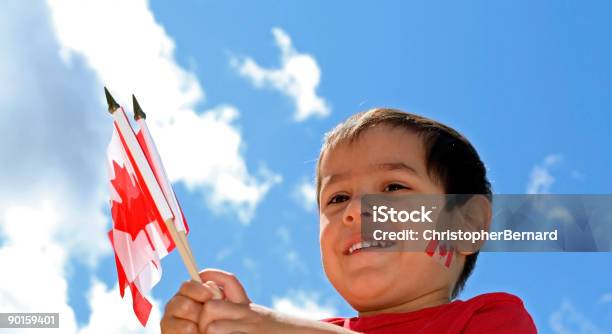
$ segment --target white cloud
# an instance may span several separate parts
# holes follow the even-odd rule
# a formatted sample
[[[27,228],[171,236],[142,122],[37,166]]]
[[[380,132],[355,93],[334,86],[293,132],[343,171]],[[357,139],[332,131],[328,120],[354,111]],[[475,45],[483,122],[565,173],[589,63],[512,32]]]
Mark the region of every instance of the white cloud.
[[[227,248],[223,248],[218,251],[215,257],[216,261],[221,262],[223,261],[232,255],[234,251],[233,248],[229,247],[225,247]]]
[[[606,293],[601,296],[600,301],[602,303],[612,303],[612,293]]]
[[[57,204],[50,200],[45,200],[37,207],[18,205],[7,207],[0,218],[0,227],[4,241],[0,251],[0,266],[5,274],[0,275],[0,309],[4,312],[59,312],[60,332],[85,334],[102,333],[157,333],[160,319],[160,310],[158,301],[150,300],[153,306],[147,327],[143,328],[136,318],[131,307],[130,293],[126,291],[126,298],[122,300],[119,294],[118,285],[111,289],[106,288],[103,283],[95,281],[89,291],[88,298],[92,312],[88,323],[78,330],[74,311],[68,303],[68,283],[66,279],[66,269],[69,259],[69,255],[63,243],[58,240],[58,232],[63,229],[61,217],[56,209]],[[57,330],[47,329],[46,331],[57,333]],[[22,333],[22,330],[15,330],[15,333]]]
[[[580,181],[584,181],[585,179],[585,174],[577,170],[572,170],[570,176],[576,180]]]
[[[246,220],[269,186],[280,178],[263,168],[259,179],[249,174],[239,153],[240,135],[233,122],[238,113],[230,107],[221,107],[197,115],[192,108],[204,96],[193,76],[179,68],[168,56],[172,41],[163,39],[163,29],[155,24],[145,2],[51,2],[53,17],[58,21],[62,45],[58,44],[49,20],[49,9],[44,3],[10,0],[2,3],[0,14],[0,87],[3,92],[0,96],[0,154],[3,158],[0,179],[0,309],[4,311],[33,312],[60,312],[61,329],[51,332],[74,333],[79,332],[74,311],[68,300],[69,285],[66,272],[73,260],[78,259],[93,267],[101,256],[110,255],[110,247],[106,234],[110,224],[104,213],[108,208],[105,149],[110,136],[109,117],[104,111],[104,102],[99,79],[116,82],[117,95],[124,103],[135,86],[145,91],[140,94],[143,107],[151,114],[151,131],[174,133],[168,130],[173,122],[185,127],[192,119],[204,124],[200,130],[209,133],[219,132],[226,137],[213,139],[230,153],[220,166],[210,162],[219,177],[249,194],[236,197],[230,191],[220,192],[218,184],[198,182],[188,183],[193,175],[176,167],[168,172],[194,188],[212,189],[211,201],[226,202],[236,206]],[[122,301],[116,287],[110,290],[95,280],[89,295],[92,312],[89,323],[80,330],[88,333],[103,328],[105,333],[143,331],[133,313],[129,299]],[[142,67],[119,58],[119,47],[132,51],[141,47],[155,54],[142,60],[151,73],[144,73]],[[156,303],[148,327],[150,331],[157,331],[160,312]],[[133,48],[124,48],[128,37],[145,36],[146,41]],[[101,21],[111,18],[130,23],[121,27]],[[120,54],[133,63],[140,53],[124,52]],[[175,140],[186,150],[194,146],[183,137]],[[160,110],[146,109],[148,101],[155,101]],[[166,140],[159,140],[160,150],[168,150]],[[100,56],[100,45],[113,52]],[[232,146],[223,146],[223,139],[233,139]],[[121,15],[134,14],[136,22]],[[182,163],[190,162],[188,155],[183,155]],[[103,30],[113,35],[103,38]],[[95,71],[82,64],[84,59]],[[129,65],[134,65],[135,72],[130,71]],[[164,84],[150,84],[159,81]]]
[[[289,271],[290,270],[297,270],[305,274],[309,271],[307,266],[302,260],[302,258],[296,251],[292,250],[288,250],[284,256],[284,259],[288,266]]]
[[[68,287],[65,277],[65,267],[68,257],[64,246],[56,241],[55,236],[61,227],[61,221],[54,207],[56,203],[45,201],[40,207],[20,206],[6,207],[0,218],[0,228],[4,237],[4,243],[0,250],[0,267],[4,273],[0,277],[0,309],[4,312],[59,312],[62,329],[66,333],[73,333],[76,329],[75,315],[72,309],[67,303],[67,293]]]
[[[295,187],[294,194],[294,198],[298,203],[301,206],[308,211],[315,211],[317,208],[316,187],[311,181],[304,180]]]
[[[0,86],[5,93],[0,96],[0,130],[3,134],[0,150],[3,161],[0,176],[0,262],[0,309],[6,312],[60,312],[60,329],[37,329],[36,332],[76,333],[78,329],[75,314],[68,300],[69,285],[66,272],[71,260],[79,260],[93,267],[101,256],[108,255],[110,248],[106,233],[109,223],[103,213],[108,201],[105,165],[105,147],[109,139],[103,125],[109,118],[100,111],[99,90],[94,87],[95,77],[76,59],[69,70],[57,56],[58,45],[50,29],[47,7],[38,2],[8,1],[3,3],[0,12],[0,45],[4,46],[0,58]],[[115,306],[122,303],[117,292]],[[132,311],[132,322],[139,324]],[[94,300],[91,309],[99,309]]]
[[[148,320],[147,327],[143,327],[136,319],[132,308],[131,295],[127,290],[123,300],[120,300],[118,284],[110,290],[105,284],[95,280],[89,292],[89,298],[92,311],[87,325],[80,329],[77,334],[87,334],[128,333],[159,333],[159,325],[161,318],[159,302],[149,299],[153,306]]]
[[[549,324],[554,334],[603,334],[604,332],[582,313],[577,310],[571,302],[565,300],[556,311],[551,314],[549,318]]]
[[[190,112],[176,118],[171,126],[158,127],[153,135],[157,138],[168,138],[159,142],[158,147],[169,172],[174,171],[174,179],[183,181],[189,190],[213,191],[206,199],[210,207],[218,213],[231,213],[236,211],[240,220],[245,223],[249,222],[253,216],[257,205],[270,188],[282,181],[282,177],[271,172],[264,167],[259,170],[259,178],[250,175],[241,154],[242,138],[233,123],[238,116],[237,110],[230,106],[220,106],[200,115]],[[183,147],[190,149],[179,149]]]
[[[294,248],[294,244],[290,229],[288,227],[281,225],[276,229],[276,233],[279,243],[276,243],[281,247],[280,249],[281,255],[287,266],[287,270],[298,270],[305,275],[309,271],[307,265],[303,262],[303,258]]]
[[[288,296],[282,297],[274,297],[272,303],[273,304],[272,308],[283,313],[301,318],[317,320],[333,317],[337,314],[337,310],[330,304],[325,304],[319,303],[318,295],[314,293],[309,293],[302,291],[293,291]]]
[[[108,241],[105,234],[109,224],[103,213],[107,202],[104,148],[108,139],[104,133],[101,125],[106,118],[104,114],[97,111],[100,105],[92,93],[92,75],[77,62],[72,69],[66,69],[56,54],[58,46],[49,29],[47,10],[43,4],[33,5],[18,1],[7,1],[0,12],[0,44],[4,48],[0,55],[0,86],[4,92],[0,98],[0,129],[3,139],[0,143],[0,155],[2,159],[2,171],[0,175],[0,216],[13,205],[37,207],[45,200],[53,199],[54,209],[62,226],[57,232],[57,237],[69,253],[79,254],[79,260],[94,266],[98,257],[109,253]],[[30,227],[35,234],[38,222],[32,221]]]
[[[295,120],[302,121],[313,116],[324,117],[330,114],[330,108],[327,102],[321,97],[317,95],[316,91],[321,79],[321,71],[314,57],[308,54],[300,53],[294,49],[290,36],[280,28],[272,28],[275,41],[281,52],[281,68],[272,69],[262,68],[250,56],[243,59],[231,58],[231,65],[237,69],[239,74],[249,79],[257,87],[270,87],[293,99],[296,107]]]
[[[204,195],[207,202],[216,212],[237,213],[241,221],[247,223],[252,217],[256,207],[271,186],[282,181],[280,176],[262,168],[256,177],[250,173],[242,156],[243,140],[235,123],[239,114],[237,109],[231,106],[223,105],[201,112],[196,111],[196,105],[204,100],[204,92],[195,75],[181,67],[176,61],[174,54],[175,45],[164,29],[155,19],[145,0],[135,1],[111,1],[49,0],[55,31],[61,46],[61,55],[69,67],[75,58],[82,57],[95,72],[101,82],[107,85],[120,104],[131,106],[130,94],[134,92],[146,114],[149,126],[164,162],[171,182],[182,181],[191,189]],[[98,101],[102,102],[103,96],[100,89]]]
[[[256,274],[257,270],[257,263],[251,258],[247,256],[248,257],[244,257],[242,261],[244,267],[248,270],[255,274]]]
[[[543,162],[534,166],[531,172],[530,179],[527,185],[526,192],[529,194],[536,194],[549,193],[551,187],[555,181],[554,176],[550,173],[550,169],[555,166],[561,161],[562,157],[560,154],[551,154],[546,156]]]
[[[291,233],[288,227],[282,225],[277,228],[276,233],[282,243],[287,245],[291,244],[292,240]]]

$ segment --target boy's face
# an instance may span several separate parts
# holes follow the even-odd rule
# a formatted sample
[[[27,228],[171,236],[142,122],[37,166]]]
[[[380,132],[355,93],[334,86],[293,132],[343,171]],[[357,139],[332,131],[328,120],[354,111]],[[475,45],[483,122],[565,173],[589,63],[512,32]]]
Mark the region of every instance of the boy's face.
[[[421,138],[410,130],[385,125],[379,125],[365,131],[353,143],[342,143],[324,154],[320,167],[321,186],[320,195],[320,243],[323,266],[330,281],[348,303],[361,312],[373,312],[401,306],[427,294],[439,294],[449,296],[466,259],[457,253],[449,268],[444,266],[439,256],[429,256],[424,252],[380,251],[359,251],[349,254],[348,249],[361,240],[361,196],[368,194],[393,193],[402,194],[416,193],[433,194],[444,194],[443,187],[429,178],[426,167],[425,152]]]

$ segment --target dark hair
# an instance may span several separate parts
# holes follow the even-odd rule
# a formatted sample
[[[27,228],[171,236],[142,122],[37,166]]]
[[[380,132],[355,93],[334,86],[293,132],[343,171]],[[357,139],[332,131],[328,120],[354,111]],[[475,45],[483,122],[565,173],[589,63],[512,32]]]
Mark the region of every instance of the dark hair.
[[[468,140],[457,131],[443,124],[428,118],[394,109],[384,108],[376,108],[353,115],[325,135],[316,169],[316,179],[317,201],[319,205],[321,185],[320,172],[321,162],[325,153],[339,144],[347,141],[352,142],[364,131],[376,125],[383,124],[406,129],[413,131],[422,138],[426,154],[426,165],[429,176],[436,182],[444,187],[445,194],[483,194],[491,201],[491,187],[486,175],[486,169],[477,152]],[[460,293],[473,270],[478,256],[478,252],[467,256],[464,266],[452,292],[452,299]]]

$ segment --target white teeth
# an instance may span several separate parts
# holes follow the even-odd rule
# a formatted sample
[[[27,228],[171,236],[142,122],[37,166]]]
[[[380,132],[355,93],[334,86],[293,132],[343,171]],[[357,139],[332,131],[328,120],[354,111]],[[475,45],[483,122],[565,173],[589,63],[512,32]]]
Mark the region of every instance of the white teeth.
[[[370,247],[376,247],[385,248],[391,246],[392,244],[391,242],[381,241],[362,241],[352,245],[349,249],[349,254],[351,254],[357,250]]]

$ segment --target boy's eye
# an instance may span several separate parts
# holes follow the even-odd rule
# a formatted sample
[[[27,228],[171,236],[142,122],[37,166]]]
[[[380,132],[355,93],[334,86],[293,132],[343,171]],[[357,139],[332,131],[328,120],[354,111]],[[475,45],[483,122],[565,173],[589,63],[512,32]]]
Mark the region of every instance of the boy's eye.
[[[350,198],[346,195],[335,195],[329,200],[328,204],[334,204],[343,202],[349,199]]]
[[[384,190],[386,192],[391,192],[403,189],[408,189],[408,187],[402,185],[397,183],[394,183],[387,185]]]

